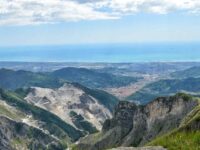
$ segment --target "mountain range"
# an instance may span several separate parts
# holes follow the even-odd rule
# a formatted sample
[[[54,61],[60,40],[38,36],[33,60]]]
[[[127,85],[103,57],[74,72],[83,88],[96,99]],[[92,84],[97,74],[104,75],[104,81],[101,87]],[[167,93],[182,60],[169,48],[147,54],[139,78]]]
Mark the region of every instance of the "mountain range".
[[[37,86],[42,87],[56,88],[60,87],[63,83],[68,82],[76,82],[91,88],[103,88],[114,87],[125,86],[138,81],[139,77],[132,77],[116,75],[105,73],[100,73],[100,72],[84,68],[77,68],[67,67],[69,68],[65,68],[51,72],[41,73],[32,72],[28,71],[21,70],[15,71],[7,69],[0,69],[0,87],[8,89],[15,89],[23,87]]]
[[[158,74],[158,71],[144,72],[131,72],[132,69],[116,68],[93,69],[68,67],[50,72],[35,72],[20,70],[0,69],[0,150],[15,150],[28,149],[36,150],[40,149],[49,150],[62,150],[66,149],[81,150],[102,150],[106,149],[123,150],[167,150],[181,149],[186,150],[191,148],[195,150],[200,148],[199,140],[200,138],[200,117],[199,110],[200,103],[199,96],[200,88],[198,84],[200,80],[199,75],[200,70],[198,66],[174,71],[174,66],[167,65],[170,71],[161,70]],[[155,81],[149,82],[135,92],[124,99],[120,99],[107,92],[108,88],[115,89],[140,83],[145,78],[149,76],[156,77]]]

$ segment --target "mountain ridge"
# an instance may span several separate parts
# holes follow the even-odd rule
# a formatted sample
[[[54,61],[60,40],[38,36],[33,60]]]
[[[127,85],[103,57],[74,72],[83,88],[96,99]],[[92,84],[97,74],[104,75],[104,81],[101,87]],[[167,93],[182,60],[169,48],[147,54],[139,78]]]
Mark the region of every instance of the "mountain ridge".
[[[80,150],[78,149],[85,150],[100,150],[121,146],[142,146],[152,140],[159,135],[164,134],[178,127],[181,123],[182,119],[198,105],[197,100],[191,96],[186,94],[178,94],[168,97],[160,97],[151,102],[146,105],[141,106],[137,106],[136,104],[125,101],[120,101],[115,110],[114,115],[112,119],[108,120],[104,123],[102,131],[100,133],[89,136],[80,140],[79,144],[75,145],[75,149]]]
[[[100,71],[85,68],[81,68],[67,67],[68,68],[63,68],[52,72],[50,75],[51,76],[69,81],[73,82],[77,82],[81,84],[90,88],[101,88],[118,87],[128,85],[131,83],[137,82],[140,78],[138,77],[131,77],[125,76],[115,75],[111,73],[99,72]]]

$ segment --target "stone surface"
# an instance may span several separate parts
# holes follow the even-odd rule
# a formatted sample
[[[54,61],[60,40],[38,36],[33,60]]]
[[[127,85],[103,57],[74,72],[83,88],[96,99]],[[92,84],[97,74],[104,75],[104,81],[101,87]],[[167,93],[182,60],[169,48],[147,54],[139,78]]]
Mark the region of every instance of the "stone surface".
[[[84,139],[80,140],[79,144],[77,145],[77,149],[86,150],[102,150],[114,147],[122,146],[126,147],[131,146],[142,146],[147,143],[153,139],[157,136],[161,135],[179,126],[182,120],[194,107],[198,105],[198,102],[188,95],[182,94],[178,94],[170,97],[160,97],[156,99],[148,104],[144,106],[138,106],[132,103],[125,101],[120,101],[114,112],[113,118],[105,121],[102,131],[98,134],[89,136]]]
[[[0,149],[3,150],[26,150],[30,149],[34,150],[43,149],[53,149],[62,150],[64,149],[56,139],[49,135],[48,135],[40,130],[20,122],[17,122],[6,117],[0,116]]]
[[[91,123],[93,125],[99,130],[101,130],[103,122],[107,119],[111,118],[112,117],[112,113],[104,106],[98,102],[98,100],[84,92],[82,89],[75,86],[69,83],[57,89],[51,89],[45,88],[33,87],[30,92],[26,97],[25,100],[30,103],[45,109],[57,115],[67,123],[68,123],[76,128],[78,127],[73,123],[73,118],[70,117],[70,113],[71,111],[75,112],[80,115],[87,121]]]

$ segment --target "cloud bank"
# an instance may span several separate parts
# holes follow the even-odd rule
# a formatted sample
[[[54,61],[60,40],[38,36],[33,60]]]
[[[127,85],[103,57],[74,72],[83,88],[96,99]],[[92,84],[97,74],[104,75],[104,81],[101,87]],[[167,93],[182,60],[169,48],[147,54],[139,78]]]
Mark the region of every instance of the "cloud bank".
[[[200,0],[0,0],[0,25],[31,25],[36,24],[55,23],[72,21],[89,20],[99,20],[114,19],[118,19],[124,16],[129,15],[140,13],[147,13],[164,14],[180,12],[186,13],[190,13],[198,15],[200,14]]]

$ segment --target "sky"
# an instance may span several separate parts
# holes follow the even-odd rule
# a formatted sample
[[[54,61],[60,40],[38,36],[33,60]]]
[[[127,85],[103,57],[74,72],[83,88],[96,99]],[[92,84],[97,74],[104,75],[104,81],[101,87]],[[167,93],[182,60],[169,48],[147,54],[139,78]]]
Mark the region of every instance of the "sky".
[[[98,43],[140,43],[163,42],[200,42],[200,0],[0,0],[0,46],[2,47],[6,46],[41,45],[54,45]]]

